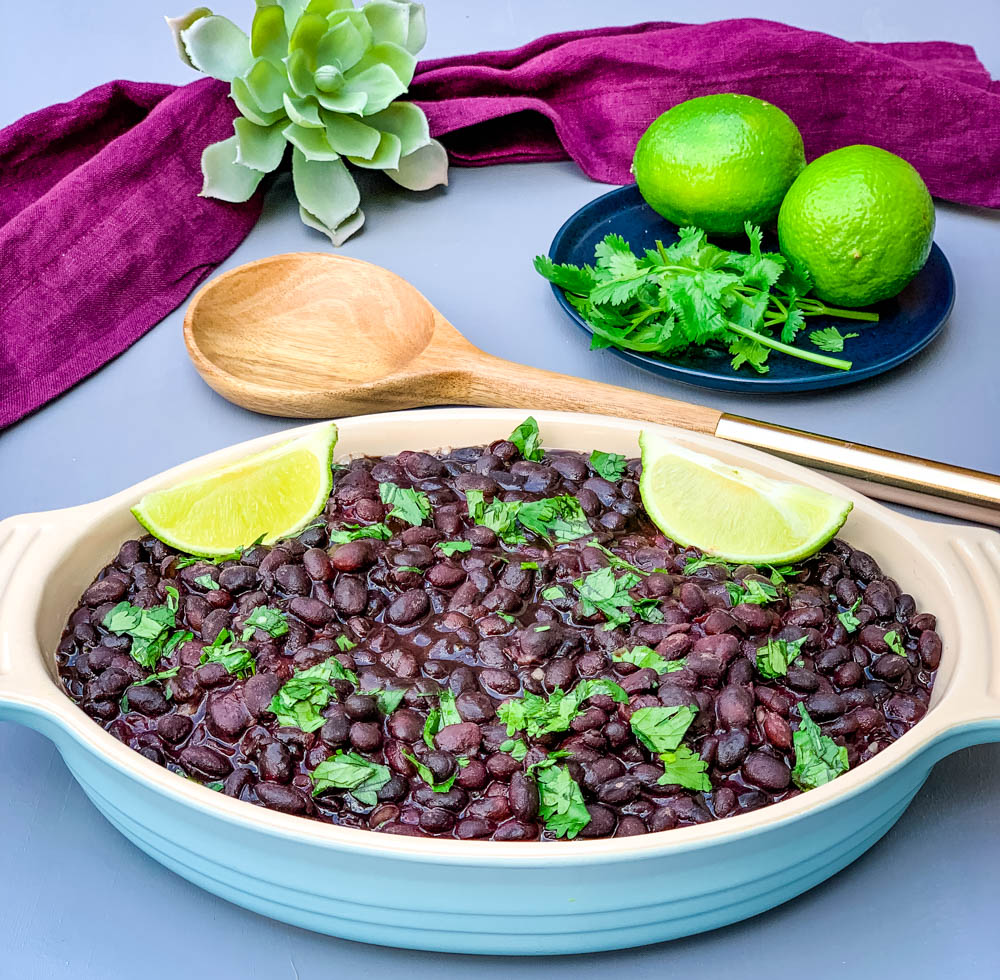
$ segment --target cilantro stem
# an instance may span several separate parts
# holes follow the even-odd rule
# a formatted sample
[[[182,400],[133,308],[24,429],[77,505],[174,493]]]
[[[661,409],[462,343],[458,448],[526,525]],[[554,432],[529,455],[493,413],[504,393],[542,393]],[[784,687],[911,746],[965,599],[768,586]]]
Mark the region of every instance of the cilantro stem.
[[[812,299],[799,299],[799,305],[805,315],[826,315],[841,318],[872,322],[877,322],[879,318],[878,314],[861,310],[857,310],[834,308]]]
[[[852,362],[823,355],[793,347],[772,338],[736,324],[729,321],[727,325],[732,332],[740,334],[757,342],[764,346],[783,352],[791,356],[829,367],[842,370],[850,370]]]

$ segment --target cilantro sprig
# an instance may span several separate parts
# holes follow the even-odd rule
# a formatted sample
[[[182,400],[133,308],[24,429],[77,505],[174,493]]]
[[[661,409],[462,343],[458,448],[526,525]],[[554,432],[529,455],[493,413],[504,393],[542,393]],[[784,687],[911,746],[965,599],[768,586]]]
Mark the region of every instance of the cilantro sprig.
[[[841,334],[837,327],[830,326],[825,328],[812,331],[809,335],[809,341],[822,350],[833,353],[843,352],[845,340],[861,336],[856,332]]]
[[[731,354],[734,370],[746,364],[759,373],[766,373],[770,349],[835,369],[850,370],[851,362],[790,346],[808,317],[821,315],[868,321],[878,320],[876,313],[832,308],[808,295],[812,284],[779,253],[761,252],[762,232],[748,222],[744,225],[751,252],[728,251],[708,242],[705,231],[691,227],[681,228],[678,241],[667,248],[659,241],[640,258],[620,235],[610,234],[595,246],[595,266],[558,265],[546,256],[537,256],[533,265],[541,275],[560,288],[593,331],[592,349],[608,347],[651,353],[667,358],[690,348],[723,347]]]
[[[678,785],[686,789],[703,792],[710,792],[712,788],[707,772],[708,763],[689,747],[681,745],[674,751],[661,753],[659,757],[664,766],[664,774],[656,781],[662,785]]]

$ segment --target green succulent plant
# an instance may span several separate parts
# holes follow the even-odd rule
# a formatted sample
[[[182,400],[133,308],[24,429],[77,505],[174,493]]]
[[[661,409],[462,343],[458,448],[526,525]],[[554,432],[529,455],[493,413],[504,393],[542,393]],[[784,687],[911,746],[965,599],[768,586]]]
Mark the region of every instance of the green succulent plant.
[[[416,104],[394,101],[407,91],[426,32],[423,5],[405,0],[372,0],[356,10],[352,0],[258,0],[250,36],[226,18],[200,6],[183,17],[167,18],[184,62],[231,85],[230,94],[239,111],[232,137],[206,147],[200,160],[204,178],[201,195],[235,203],[250,199],[264,175],[281,165],[287,143],[292,144],[292,177],[303,223],[324,232],[338,246],[364,224],[359,190],[346,164],[383,171],[398,184],[415,191],[447,183],[447,155],[442,145],[430,137],[426,117]]]

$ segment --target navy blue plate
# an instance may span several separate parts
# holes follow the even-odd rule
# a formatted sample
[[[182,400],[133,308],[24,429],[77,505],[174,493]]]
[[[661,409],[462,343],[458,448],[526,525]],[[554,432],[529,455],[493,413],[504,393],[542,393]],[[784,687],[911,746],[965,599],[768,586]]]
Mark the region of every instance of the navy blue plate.
[[[722,390],[764,393],[795,391],[841,386],[880,374],[906,361],[928,345],[942,329],[954,304],[955,287],[951,267],[941,250],[934,244],[925,267],[903,291],[895,297],[871,307],[881,317],[877,323],[811,316],[796,346],[816,350],[805,337],[811,330],[834,324],[844,333],[857,332],[861,336],[847,340],[843,354],[834,355],[853,362],[850,372],[828,368],[772,351],[769,360],[770,372],[760,376],[746,366],[735,372],[730,366],[730,354],[706,348],[674,357],[669,361],[646,354],[607,348],[618,356],[661,375],[685,383]],[[646,205],[634,184],[611,191],[586,205],[566,221],[553,240],[549,254],[556,263],[593,264],[595,246],[609,233],[620,234],[638,252],[654,247],[657,239],[669,244],[677,239],[677,228]],[[552,287],[556,297],[569,316],[589,334],[592,330],[557,286]]]

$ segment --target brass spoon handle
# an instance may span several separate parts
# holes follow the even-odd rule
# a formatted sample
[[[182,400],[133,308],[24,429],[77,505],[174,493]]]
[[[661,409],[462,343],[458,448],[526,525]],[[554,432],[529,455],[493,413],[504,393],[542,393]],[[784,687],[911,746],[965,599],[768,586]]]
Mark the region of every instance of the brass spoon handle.
[[[803,465],[831,473],[839,481],[874,498],[1000,527],[1000,476],[723,413],[710,408],[590,380],[576,378],[518,364],[478,351],[464,364],[459,389],[467,402],[476,405],[551,409],[609,414],[673,425],[762,449]]]

